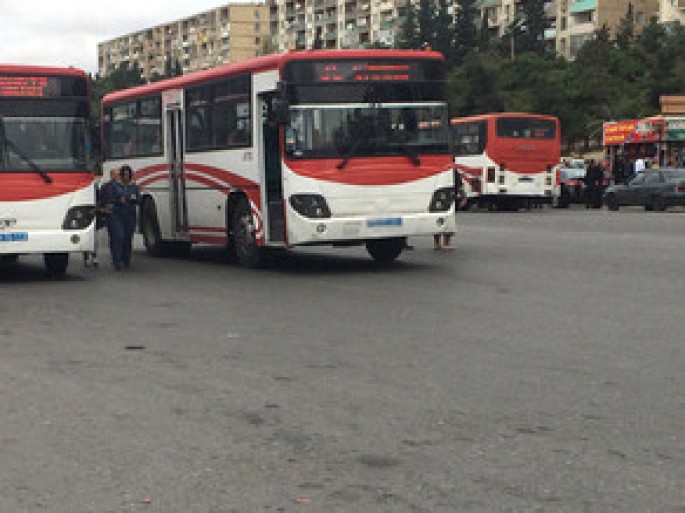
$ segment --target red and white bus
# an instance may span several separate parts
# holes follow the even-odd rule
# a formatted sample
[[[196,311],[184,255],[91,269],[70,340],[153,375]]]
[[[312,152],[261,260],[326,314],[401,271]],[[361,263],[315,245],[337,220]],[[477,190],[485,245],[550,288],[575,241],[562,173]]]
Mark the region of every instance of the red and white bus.
[[[453,168],[450,150],[443,55],[433,52],[381,50],[334,50],[296,52],[261,57],[110,94],[103,99],[105,171],[125,163],[131,165],[144,196],[141,208],[141,230],[148,253],[156,256],[172,248],[186,250],[194,243],[225,244],[235,252],[239,262],[246,266],[258,265],[262,248],[289,248],[305,245],[364,245],[375,260],[386,262],[396,259],[404,249],[406,237],[454,231]]]
[[[558,172],[561,150],[561,138],[559,121],[556,117],[525,113],[493,113],[477,116],[451,119],[455,164],[461,174],[469,200],[492,209],[514,209],[535,204],[551,202],[558,193]]]
[[[70,253],[93,252],[95,234],[94,211],[95,195],[91,161],[90,118],[90,86],[88,77],[84,72],[77,69],[11,65],[0,65],[0,258],[5,261],[17,259],[21,254],[43,254],[47,271],[54,275],[63,274],[67,269]]]

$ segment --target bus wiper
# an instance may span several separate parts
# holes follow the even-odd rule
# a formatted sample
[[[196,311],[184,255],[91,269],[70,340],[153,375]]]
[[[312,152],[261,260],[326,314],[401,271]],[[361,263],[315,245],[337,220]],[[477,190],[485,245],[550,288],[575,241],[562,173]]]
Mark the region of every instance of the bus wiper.
[[[357,153],[357,150],[361,139],[358,135],[354,140],[352,146],[346,155],[343,156],[343,160],[336,165],[336,168],[340,170],[344,168],[352,157]]]
[[[352,143],[351,147],[347,153],[347,154],[343,156],[343,160],[336,165],[336,169],[342,169],[346,166],[349,161],[357,152],[362,140],[367,134],[368,130],[359,129],[355,133]],[[361,128],[361,126],[358,127]]]
[[[14,152],[18,156],[27,163],[30,168],[41,176],[45,182],[49,184],[53,182],[52,178],[48,174],[48,173],[41,168],[19,149],[14,142],[6,138],[5,139],[5,143],[6,147],[11,148]]]
[[[403,153],[407,156],[415,167],[418,167],[421,163],[421,162],[417,154],[412,151],[409,146],[404,145],[400,145],[400,148]]]

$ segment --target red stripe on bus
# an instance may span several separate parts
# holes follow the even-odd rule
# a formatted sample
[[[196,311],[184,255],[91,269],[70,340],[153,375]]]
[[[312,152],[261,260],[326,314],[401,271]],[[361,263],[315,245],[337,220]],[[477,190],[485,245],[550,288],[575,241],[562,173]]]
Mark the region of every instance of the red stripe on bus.
[[[65,172],[52,172],[46,170],[53,183],[46,183],[39,174],[31,172],[14,173],[8,172],[0,172],[0,201],[27,201],[51,198],[72,193],[85,188],[93,183],[93,175],[88,172],[69,173]]]
[[[221,233],[225,233],[225,228],[210,227],[200,226],[192,226],[188,227],[189,232],[190,231],[204,232]]]
[[[293,160],[287,161],[287,165],[298,175],[328,182],[351,185],[393,185],[407,183],[441,174],[452,169],[452,159],[450,155],[419,155],[420,165],[416,167],[411,164],[408,156],[377,158],[352,158],[342,170],[336,167],[343,159]]]
[[[226,244],[229,239],[225,236],[218,236],[206,235],[190,234],[189,239],[193,242],[203,243],[218,244]]]
[[[239,188],[244,187],[254,187],[259,184],[242,176],[237,174],[220,168],[189,162],[185,162],[183,166],[185,171],[196,171],[212,177],[224,182],[226,186]],[[134,177],[141,187],[143,182],[146,182],[146,178],[161,171],[167,172],[158,178],[168,179],[168,164],[157,164],[135,170]],[[156,179],[149,182],[156,181]]]

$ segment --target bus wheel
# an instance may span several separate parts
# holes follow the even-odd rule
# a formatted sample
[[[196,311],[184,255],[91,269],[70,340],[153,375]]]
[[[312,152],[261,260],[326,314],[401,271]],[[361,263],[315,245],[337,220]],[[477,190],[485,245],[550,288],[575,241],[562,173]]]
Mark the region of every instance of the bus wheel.
[[[148,254],[154,257],[164,256],[165,252],[165,248],[161,236],[154,202],[150,199],[145,199],[141,209],[141,229],[143,237],[144,245]]]
[[[239,264],[244,267],[253,268],[258,267],[261,262],[261,251],[257,243],[254,224],[251,210],[249,204],[244,197],[238,200],[234,210],[231,225],[231,234],[233,241],[232,246],[235,251],[235,255]]]
[[[392,262],[398,258],[405,246],[405,238],[390,238],[388,239],[378,239],[368,240],[366,243],[366,248],[368,252],[375,261],[382,264],[386,264]]]
[[[618,200],[614,194],[609,194],[606,198],[606,204],[608,209],[612,211],[618,211],[619,209],[619,204]]]
[[[44,255],[44,263],[49,276],[54,277],[58,277],[64,275],[68,266],[69,260],[69,253],[48,253]]]

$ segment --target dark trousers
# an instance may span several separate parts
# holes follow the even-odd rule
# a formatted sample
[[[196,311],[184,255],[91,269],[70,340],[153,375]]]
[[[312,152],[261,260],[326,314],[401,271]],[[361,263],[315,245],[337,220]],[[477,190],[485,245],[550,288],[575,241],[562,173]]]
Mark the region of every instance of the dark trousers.
[[[123,255],[124,247],[125,230],[123,221],[120,215],[110,214],[107,220],[107,226],[109,238],[109,247],[113,263],[116,267],[120,267],[124,264],[124,259]]]
[[[124,265],[129,265],[131,259],[132,249],[132,242],[135,231],[136,221],[135,211],[133,212],[128,212],[123,217],[123,245],[122,256]]]

